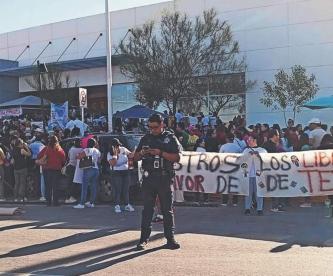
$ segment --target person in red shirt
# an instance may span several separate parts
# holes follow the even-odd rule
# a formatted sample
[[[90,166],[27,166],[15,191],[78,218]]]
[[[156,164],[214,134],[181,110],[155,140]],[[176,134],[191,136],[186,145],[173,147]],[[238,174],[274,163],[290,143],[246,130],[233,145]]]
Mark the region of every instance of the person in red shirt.
[[[52,202],[54,206],[59,206],[57,188],[57,184],[61,176],[61,170],[66,160],[66,156],[64,151],[59,144],[58,137],[54,136],[49,137],[49,141],[48,146],[43,149],[38,156],[38,159],[41,164],[43,168],[43,173],[45,181],[46,191],[46,196],[47,206],[52,206]]]

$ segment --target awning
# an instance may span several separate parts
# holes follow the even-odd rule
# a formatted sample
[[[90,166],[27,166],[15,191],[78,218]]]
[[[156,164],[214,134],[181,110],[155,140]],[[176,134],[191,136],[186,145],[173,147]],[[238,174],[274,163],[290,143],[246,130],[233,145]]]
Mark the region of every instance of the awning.
[[[328,96],[324,97],[320,97],[310,101],[303,105],[303,107],[306,107],[312,109],[318,109],[333,108],[333,96]]]
[[[47,63],[47,65],[51,66],[59,71],[72,71],[95,68],[106,67],[107,63],[107,59],[105,55],[100,57],[97,57],[81,59],[64,61],[57,62],[51,63]],[[33,75],[36,71],[36,65],[32,66],[13,67],[4,69],[0,69],[0,76],[5,76],[20,77],[24,76]],[[126,62],[126,58],[122,55],[113,55],[112,58],[112,65],[119,65]]]
[[[25,96],[27,97],[23,97],[9,101],[5,102],[0,104],[0,109],[12,107],[31,107],[40,106],[41,100],[39,97],[33,96]],[[49,105],[49,100],[48,102],[45,98],[44,100],[44,104],[47,105]]]

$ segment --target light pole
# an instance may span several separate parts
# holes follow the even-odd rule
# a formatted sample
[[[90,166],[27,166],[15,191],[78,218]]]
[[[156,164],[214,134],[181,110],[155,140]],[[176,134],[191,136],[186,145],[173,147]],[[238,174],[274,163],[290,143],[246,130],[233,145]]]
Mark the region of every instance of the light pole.
[[[111,49],[111,32],[110,21],[109,4],[109,0],[105,0],[105,9],[106,33],[106,37],[107,65],[107,96],[108,116],[108,128],[109,132],[112,132],[113,128],[112,119],[113,112],[112,99],[112,71],[111,54],[112,56]]]

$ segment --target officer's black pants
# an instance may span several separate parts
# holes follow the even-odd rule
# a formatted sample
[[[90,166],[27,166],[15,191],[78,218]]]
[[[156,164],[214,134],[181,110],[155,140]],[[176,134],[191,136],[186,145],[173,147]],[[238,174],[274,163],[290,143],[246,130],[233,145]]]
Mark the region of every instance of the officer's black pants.
[[[167,240],[174,238],[174,229],[175,231],[173,208],[172,204],[173,200],[172,198],[171,183],[171,176],[152,175],[143,178],[142,191],[143,192],[144,208],[142,212],[141,233],[140,241],[144,241],[148,240],[151,233],[152,224],[152,220],[157,194],[159,197],[163,217],[164,227],[164,235]]]

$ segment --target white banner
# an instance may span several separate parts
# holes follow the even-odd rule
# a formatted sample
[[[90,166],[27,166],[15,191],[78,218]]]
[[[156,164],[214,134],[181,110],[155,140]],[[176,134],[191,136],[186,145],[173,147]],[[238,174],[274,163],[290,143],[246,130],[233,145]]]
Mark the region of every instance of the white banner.
[[[17,117],[21,115],[22,115],[22,108],[20,107],[16,108],[14,108],[2,109],[0,111],[0,118],[5,117],[10,117],[14,116]]]
[[[296,197],[333,195],[333,150],[324,150],[322,151],[316,151],[281,153],[248,154],[208,153],[184,152],[179,163],[175,164],[176,174],[173,185],[175,190],[208,193],[228,193],[244,195],[248,195],[248,186],[250,173],[250,169],[254,163],[257,182],[257,187],[258,195],[265,197]]]
[[[316,196],[333,195],[333,150],[318,150],[316,151],[294,152],[287,153],[265,154],[261,155],[262,160],[261,162],[262,166],[260,169],[261,173],[257,181],[258,195],[266,197],[293,197]]]
[[[248,185],[245,184],[244,174],[239,165],[242,155],[238,154],[203,153],[193,152],[183,152],[180,162],[175,165],[176,175],[174,181],[174,189],[177,190],[207,193],[232,193],[245,195],[248,194]]]

